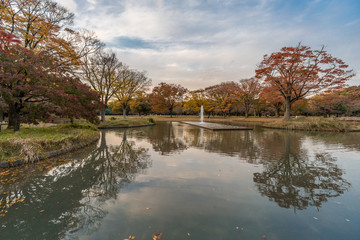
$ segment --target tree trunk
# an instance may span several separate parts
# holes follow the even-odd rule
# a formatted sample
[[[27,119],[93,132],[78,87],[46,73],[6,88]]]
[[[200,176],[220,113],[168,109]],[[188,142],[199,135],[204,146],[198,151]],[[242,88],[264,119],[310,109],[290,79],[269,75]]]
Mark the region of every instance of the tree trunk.
[[[126,119],[126,104],[122,104],[123,110],[123,119]]]
[[[286,97],[285,100],[285,107],[284,120],[288,121],[290,120],[291,108],[291,104],[290,97]]]
[[[279,108],[275,107],[275,117],[279,117]]]
[[[245,118],[248,118],[248,112],[249,111],[245,110]]]
[[[18,104],[12,104],[14,105],[9,105],[9,112],[8,129],[14,129],[14,132],[19,131],[20,127],[20,107],[19,109],[16,105]]]
[[[101,109],[101,121],[104,122],[105,120],[105,110],[106,106],[102,111]]]
[[[0,133],[1,131],[1,127],[2,127],[1,123],[2,123],[4,118],[4,114],[2,113],[0,113]]]
[[[14,127],[14,112],[15,110],[13,106],[9,105],[8,120],[8,125],[7,129],[13,129]]]

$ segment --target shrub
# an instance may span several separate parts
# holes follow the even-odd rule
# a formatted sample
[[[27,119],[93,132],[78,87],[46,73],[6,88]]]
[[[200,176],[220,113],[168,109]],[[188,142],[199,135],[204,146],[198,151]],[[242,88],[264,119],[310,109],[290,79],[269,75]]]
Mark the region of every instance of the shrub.
[[[63,128],[67,128],[84,129],[90,129],[96,131],[98,130],[96,126],[90,123],[79,123],[76,122],[68,124],[62,126]]]

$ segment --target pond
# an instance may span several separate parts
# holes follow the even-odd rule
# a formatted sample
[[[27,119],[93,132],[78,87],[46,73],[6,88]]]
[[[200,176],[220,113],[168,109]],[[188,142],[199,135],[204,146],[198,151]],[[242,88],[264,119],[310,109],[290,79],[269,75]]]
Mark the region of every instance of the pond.
[[[168,122],[149,127],[121,130],[104,130],[98,144],[60,158],[14,169],[1,170],[0,204],[0,239],[130,239],[157,239],[158,234],[163,239],[351,239],[360,239],[360,133],[316,133],[261,129],[256,127],[254,131],[212,131],[180,123]]]

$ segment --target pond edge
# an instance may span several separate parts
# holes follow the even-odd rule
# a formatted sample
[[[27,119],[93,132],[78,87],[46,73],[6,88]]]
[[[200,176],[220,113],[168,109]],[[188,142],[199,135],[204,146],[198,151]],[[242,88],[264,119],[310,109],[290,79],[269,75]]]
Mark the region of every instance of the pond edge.
[[[149,126],[153,126],[156,124],[154,123],[152,124],[136,125],[128,125],[120,126],[122,125],[116,126],[98,126],[98,129],[112,129],[127,128],[145,127]]]
[[[100,132],[98,132],[97,136],[88,141],[81,143],[78,144],[70,147],[57,150],[48,152],[46,152],[39,157],[32,159],[28,160],[24,158],[13,161],[0,162],[0,168],[6,168],[15,167],[20,165],[34,163],[49,158],[54,157],[68,153],[88,146],[95,143],[99,140],[100,136]]]

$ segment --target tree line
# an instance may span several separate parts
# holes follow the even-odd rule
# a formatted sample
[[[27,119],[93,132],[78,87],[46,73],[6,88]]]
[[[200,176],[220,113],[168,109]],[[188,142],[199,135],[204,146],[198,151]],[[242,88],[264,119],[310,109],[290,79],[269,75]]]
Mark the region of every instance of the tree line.
[[[40,120],[49,121],[57,116],[73,119],[82,118],[95,123],[100,120],[104,122],[106,111],[121,112],[125,118],[128,113],[145,114],[153,113],[160,114],[197,114],[202,104],[208,116],[217,115],[277,115],[283,113],[286,120],[290,119],[291,113],[308,114],[341,114],[354,115],[359,113],[359,87],[346,88],[346,83],[354,74],[343,61],[328,54],[324,49],[314,50],[301,44],[294,47],[284,47],[280,51],[264,56],[253,77],[239,81],[225,82],[194,91],[190,91],[178,84],[161,83],[148,93],[151,81],[146,71],[136,70],[121,62],[115,53],[106,49],[105,44],[100,41],[93,32],[85,29],[75,30],[70,28],[75,16],[65,8],[50,0],[0,0],[0,112],[8,117],[8,128],[19,130],[21,122],[35,123]]]
[[[204,106],[204,111],[207,117],[218,116],[243,116],[247,118],[248,116],[266,117],[271,116],[278,117],[285,114],[285,109],[284,98],[270,87],[266,87],[254,78],[238,80],[238,82],[224,82],[220,84],[197,90],[189,91],[180,85],[174,84],[161,83],[155,87],[153,92],[137,94],[127,107],[127,111],[131,114],[146,115],[150,114],[175,115],[194,115],[199,114],[201,106]],[[319,116],[360,116],[360,86],[351,86],[339,89],[316,94],[309,97],[300,99],[292,104],[290,111],[292,115]],[[116,114],[124,110],[116,100],[109,104],[108,114]]]

